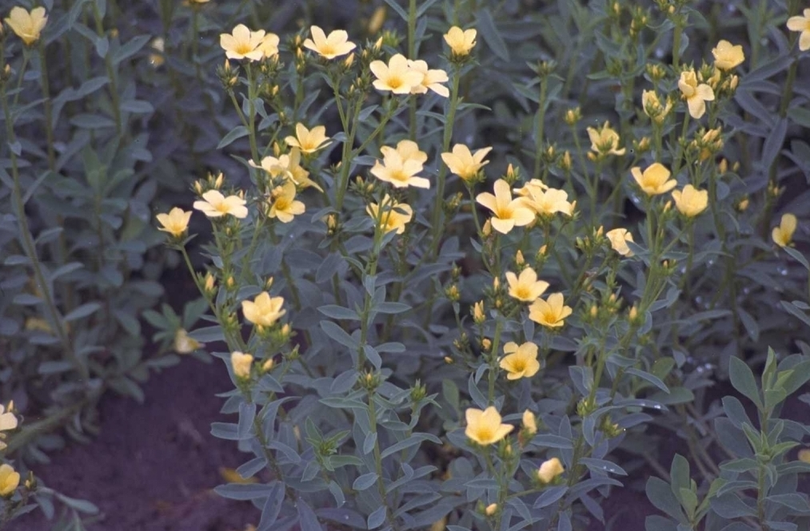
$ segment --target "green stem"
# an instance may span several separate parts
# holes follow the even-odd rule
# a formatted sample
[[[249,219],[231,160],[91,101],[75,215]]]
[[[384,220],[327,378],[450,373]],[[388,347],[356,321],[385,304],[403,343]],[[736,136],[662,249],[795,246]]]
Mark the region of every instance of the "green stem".
[[[432,233],[430,257],[435,257],[438,252],[442,235],[446,225],[442,221],[442,213],[446,180],[446,165],[440,164],[435,200],[432,218]],[[455,118],[456,113],[459,102],[459,89],[461,73],[458,67],[454,67],[452,73],[453,77],[448,112],[445,123],[442,147],[442,152],[449,152],[452,138]]]
[[[50,285],[45,277],[38,257],[35,243],[29,227],[25,210],[17,160],[17,156],[12,150],[10,154],[13,180],[12,201],[17,215],[22,246],[33,270],[36,283],[47,309],[51,328],[56,332],[59,337],[65,356],[70,360],[81,379],[86,381],[89,377],[89,371],[75,353],[50,289]],[[13,144],[16,140],[12,119],[4,86],[0,88],[0,99],[5,120],[7,139]]]
[[[47,146],[48,168],[53,171],[55,167],[55,161],[54,140],[52,122],[52,103],[50,95],[49,81],[47,63],[44,40],[40,39],[40,44],[39,48],[40,54],[40,68],[42,91],[44,99],[44,121]]]
[[[109,89],[112,105],[113,114],[117,135],[121,137],[122,131],[122,122],[119,97],[117,86],[117,80],[116,71],[112,61],[112,54],[107,53],[104,58],[106,71],[109,82]],[[103,25],[103,19],[96,3],[92,3],[97,35],[101,38],[105,38],[105,33]]]
[[[536,127],[535,152],[534,179],[539,179],[541,171],[542,151],[544,132],[544,128],[546,109],[546,102],[548,83],[548,75],[541,76],[540,87],[540,97]]]
[[[408,33],[408,59],[412,60],[416,60],[416,24],[417,4],[416,0],[409,0]],[[417,121],[417,102],[416,98],[411,98],[409,105],[409,139],[416,142],[417,129],[416,125]]]

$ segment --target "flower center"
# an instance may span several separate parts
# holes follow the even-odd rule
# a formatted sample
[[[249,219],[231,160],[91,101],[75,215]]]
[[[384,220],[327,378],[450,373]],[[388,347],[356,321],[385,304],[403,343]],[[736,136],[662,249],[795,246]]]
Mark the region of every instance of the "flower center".
[[[479,427],[477,431],[477,436],[480,441],[485,443],[492,440],[494,435],[492,431],[489,427]]]
[[[389,76],[388,82],[387,84],[393,89],[397,89],[403,85],[403,81],[398,75],[394,75],[390,77]]]
[[[518,373],[516,372],[521,372],[525,371],[526,365],[526,361],[523,359],[516,359],[512,364],[512,371]]]
[[[529,298],[530,295],[528,286],[520,285],[519,285],[516,290],[516,295],[517,293],[518,298],[523,298],[521,299]]]
[[[249,42],[239,42],[236,47],[235,52],[242,55],[252,52],[254,48],[252,47],[251,46]]]

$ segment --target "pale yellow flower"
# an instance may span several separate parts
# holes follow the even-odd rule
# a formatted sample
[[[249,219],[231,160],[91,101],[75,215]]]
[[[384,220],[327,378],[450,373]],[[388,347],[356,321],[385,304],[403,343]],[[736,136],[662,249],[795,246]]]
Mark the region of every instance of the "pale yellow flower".
[[[16,429],[18,425],[18,420],[12,411],[13,407],[13,402],[11,402],[8,407],[8,412],[4,406],[0,405],[0,432]],[[7,445],[4,441],[6,434],[0,433],[0,450],[6,449]]]
[[[239,379],[245,380],[250,377],[252,365],[254,358],[252,355],[243,353],[239,351],[234,351],[231,355],[231,362],[234,374]]]
[[[741,45],[732,45],[728,40],[720,40],[717,45],[712,51],[715,61],[715,66],[722,70],[729,70],[735,68],[741,64],[745,59],[744,51]]]
[[[568,306],[564,305],[564,299],[562,293],[553,293],[545,300],[539,298],[530,305],[529,310],[529,318],[533,321],[546,327],[552,328],[556,328],[564,326],[564,319],[572,314],[572,308]]]
[[[797,457],[799,461],[810,464],[810,450],[809,448],[805,448],[798,451]]]
[[[704,190],[698,190],[690,184],[687,184],[682,191],[674,190],[672,193],[677,208],[685,217],[695,217],[706,209],[708,205],[708,191]]]
[[[255,325],[267,327],[271,327],[287,312],[282,307],[284,303],[283,297],[272,297],[266,292],[262,292],[252,301],[246,300],[241,303],[244,318]]]
[[[304,41],[303,46],[317,53],[326,59],[330,60],[343,55],[347,54],[356,48],[355,44],[348,41],[348,33],[344,30],[333,30],[327,37],[322,29],[318,26],[313,25],[310,30],[312,39],[308,38]]]
[[[490,162],[483,160],[492,148],[488,147],[476,150],[475,154],[472,154],[469,148],[463,144],[455,144],[452,149],[452,152],[441,154],[442,159],[449,169],[453,173],[465,181],[469,181],[475,178],[483,166]]]
[[[567,200],[568,196],[564,190],[550,188],[538,179],[533,179],[514,191],[519,195],[527,199],[526,205],[534,211],[537,215],[551,216],[558,212],[571,216],[572,210],[572,204]]]
[[[538,479],[543,483],[548,483],[558,476],[564,473],[564,468],[559,459],[555,457],[542,463],[537,473]]]
[[[416,70],[412,70],[408,65],[408,61],[402,54],[397,54],[391,57],[387,65],[383,61],[379,60],[372,61],[369,67],[376,78],[373,82],[373,86],[378,90],[383,91],[390,91],[395,94],[409,94],[416,87],[421,86],[424,75]]]
[[[245,200],[236,195],[225,197],[217,190],[209,190],[202,195],[203,200],[193,202],[193,208],[202,211],[208,218],[216,218],[228,215],[241,219],[247,217],[248,211]]]
[[[30,12],[21,7],[15,7],[11,9],[9,16],[5,20],[6,23],[12,30],[25,44],[30,46],[39,40],[41,33],[47,22],[48,18],[44,7],[38,7],[31,10]]]
[[[588,127],[587,130],[591,144],[591,149],[598,154],[607,155],[613,155],[620,156],[625,154],[626,148],[619,149],[620,138],[618,133],[610,127],[610,123],[606,121],[603,126],[599,129]]]
[[[161,66],[165,63],[165,59],[163,54],[165,47],[165,40],[161,37],[156,37],[151,41],[150,46],[156,53],[149,53],[149,62],[152,66],[156,68]]]
[[[446,98],[449,97],[449,89],[441,84],[448,81],[448,75],[444,70],[438,69],[430,69],[425,61],[421,60],[408,60],[408,65],[411,70],[418,72],[424,76],[419,85],[414,86],[411,91],[412,94],[425,94],[430,90]]]
[[[644,112],[654,121],[659,124],[663,123],[663,122],[671,110],[672,104],[667,98],[665,106],[663,105],[654,90],[650,91],[644,90],[642,93],[642,104]]]
[[[464,56],[468,55],[476,43],[477,30],[473,29],[463,30],[457,26],[452,26],[444,36],[444,40],[450,48],[453,54],[460,56]]]
[[[380,205],[376,203],[370,203],[367,208],[367,212],[375,221],[380,215],[381,226],[384,233],[395,231],[398,235],[404,232],[406,224],[411,221],[413,214],[412,208],[408,204],[394,202],[387,194],[382,198],[383,212],[379,212]]]
[[[505,274],[509,288],[509,295],[514,298],[523,302],[533,302],[539,298],[546,290],[549,286],[548,282],[543,281],[538,279],[536,272],[530,267],[526,267],[518,276],[512,272],[508,272]]]
[[[262,169],[274,178],[281,176],[284,180],[290,180],[298,187],[302,189],[313,187],[323,192],[323,189],[316,183],[309,178],[309,172],[300,165],[300,149],[294,146],[289,153],[280,155],[278,158],[271,156],[264,157],[258,165],[252,159],[248,163],[253,167]]]
[[[616,228],[606,233],[606,236],[609,240],[614,251],[623,256],[634,256],[632,251],[627,244],[628,241],[633,242],[633,235],[626,228]]]
[[[789,18],[787,22],[787,26],[790,31],[801,32],[799,40],[799,48],[801,52],[810,49],[810,8],[808,8],[803,10],[803,16],[794,16]]]
[[[280,40],[278,35],[271,33],[267,33],[263,38],[261,43],[259,44],[258,48],[262,53],[264,58],[268,59],[278,55],[278,47]]]
[[[702,118],[706,111],[706,101],[713,101],[715,97],[713,89],[707,83],[699,84],[695,70],[687,70],[681,73],[678,85],[683,97],[686,100],[690,115],[696,119]]]
[[[200,348],[202,344],[190,337],[185,329],[181,328],[175,333],[174,348],[175,352],[182,354],[186,354],[191,353]]]
[[[522,418],[522,423],[523,429],[532,435],[536,434],[538,430],[537,427],[536,418],[535,414],[528,409],[524,411]]]
[[[791,245],[792,238],[797,226],[797,217],[789,212],[781,217],[780,225],[772,230],[772,238],[775,243],[781,247],[785,247]]]
[[[156,217],[158,221],[163,227],[158,229],[158,230],[167,232],[176,237],[180,237],[187,229],[190,218],[192,214],[192,211],[185,211],[175,206],[168,214],[165,213],[157,214]]]
[[[330,138],[325,135],[325,126],[316,126],[311,129],[307,129],[301,122],[296,125],[296,136],[286,136],[285,141],[289,146],[299,148],[302,153],[307,154],[313,153],[328,146],[331,142]]]
[[[271,218],[276,218],[283,223],[288,223],[292,221],[296,215],[301,215],[306,211],[304,203],[295,199],[296,195],[296,188],[293,181],[289,180],[284,182],[281,186],[276,187],[271,193],[271,206],[267,216]]]
[[[384,156],[382,163],[376,161],[371,173],[380,180],[389,183],[396,188],[402,188],[410,186],[421,188],[430,188],[430,183],[428,179],[415,176],[423,170],[423,164],[427,159],[426,153],[420,151],[416,143],[409,140],[403,140],[398,143],[396,148],[385,146],[380,149]]]
[[[630,172],[643,191],[650,196],[664,194],[676,187],[677,181],[670,179],[671,173],[667,168],[660,163],[656,162],[649,166],[643,173],[639,167],[633,167]]]
[[[478,409],[472,408],[467,409],[465,413],[467,425],[465,432],[467,437],[480,445],[485,446],[493,444],[501,440],[513,430],[514,426],[501,423],[502,418],[493,405],[483,411]]]
[[[491,220],[492,228],[502,234],[507,234],[516,226],[524,226],[533,222],[535,217],[534,213],[526,204],[525,198],[512,199],[512,193],[509,185],[504,179],[499,179],[494,185],[495,196],[487,191],[477,195],[476,202],[494,212]]]
[[[249,30],[244,24],[239,24],[233,30],[231,34],[224,33],[220,34],[220,46],[226,53],[226,57],[230,59],[248,59],[252,61],[258,61],[263,58],[264,53],[260,47],[264,43],[265,30],[253,31]]]
[[[500,360],[499,364],[500,368],[507,371],[507,380],[515,380],[526,377],[526,378],[534,376],[540,369],[540,364],[537,358],[538,354],[538,349],[537,345],[531,342],[526,342],[519,346],[514,342],[509,342],[504,345],[504,352],[506,355]]]

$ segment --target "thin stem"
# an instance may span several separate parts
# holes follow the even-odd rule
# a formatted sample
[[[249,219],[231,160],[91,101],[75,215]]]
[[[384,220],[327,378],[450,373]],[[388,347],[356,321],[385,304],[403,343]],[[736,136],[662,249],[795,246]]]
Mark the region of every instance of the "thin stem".
[[[544,133],[544,128],[546,109],[546,102],[548,83],[548,75],[543,75],[540,81],[540,98],[537,116],[535,146],[535,152],[534,179],[540,179],[542,155],[542,149]]]
[[[446,225],[442,221],[442,211],[444,200],[444,195],[446,180],[446,165],[440,164],[433,214],[432,215],[432,236],[430,257],[435,257],[438,252],[442,235]],[[454,67],[452,73],[453,77],[448,112],[445,123],[442,147],[442,153],[450,151],[450,143],[452,139],[455,117],[459,101],[458,97],[461,73],[459,67]]]

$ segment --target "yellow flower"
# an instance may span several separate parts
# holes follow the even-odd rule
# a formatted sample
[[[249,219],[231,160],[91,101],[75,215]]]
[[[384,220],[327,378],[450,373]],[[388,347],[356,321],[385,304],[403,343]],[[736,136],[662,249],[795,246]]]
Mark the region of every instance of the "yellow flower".
[[[627,242],[629,241],[633,242],[633,235],[627,229],[621,228],[617,228],[607,232],[606,235],[610,242],[613,249],[622,256],[633,256],[632,250],[628,247]]]
[[[380,149],[384,156],[382,164],[377,160],[370,173],[382,181],[387,182],[397,188],[402,188],[410,186],[421,188],[430,188],[430,183],[428,179],[415,175],[423,170],[423,164],[427,159],[426,153],[420,151],[416,143],[409,140],[403,140],[398,143],[396,148],[385,146]]]
[[[806,448],[799,450],[798,453],[797,457],[799,461],[810,464],[810,449]]]
[[[302,214],[306,211],[304,203],[295,199],[296,193],[296,188],[293,181],[289,180],[273,190],[271,194],[272,198],[272,202],[270,210],[268,214],[269,218],[276,218],[283,223],[288,223],[292,221],[296,215]]]
[[[13,407],[13,402],[9,402],[8,411],[0,404],[0,432],[12,430],[18,426],[18,420],[12,411]],[[7,445],[3,440],[5,438],[5,434],[0,433],[0,450],[6,449]]]
[[[149,62],[153,67],[157,68],[164,64],[165,60],[163,53],[165,48],[165,40],[161,37],[156,37],[151,41],[150,46],[156,53],[149,53]]]
[[[452,152],[441,154],[442,159],[451,171],[465,181],[469,181],[475,178],[483,166],[490,162],[483,160],[492,148],[488,147],[476,150],[475,154],[472,154],[467,146],[463,144],[457,144],[452,147]]]
[[[538,479],[543,483],[548,483],[558,476],[564,473],[564,469],[559,459],[555,457],[542,463],[537,473]]]
[[[500,415],[493,405],[483,411],[478,409],[472,408],[467,409],[465,414],[467,425],[465,431],[465,435],[472,440],[480,445],[485,446],[498,442],[513,430],[514,426],[507,424],[502,424]]]
[[[520,273],[519,278],[514,272],[507,272],[506,277],[509,288],[509,295],[518,300],[525,302],[533,302],[541,296],[545,292],[549,285],[546,281],[538,280],[536,272],[530,267],[528,267]]]
[[[21,7],[13,7],[5,21],[15,34],[22,39],[25,44],[29,46],[39,40],[41,32],[47,22],[48,18],[44,7],[39,7],[35,8],[29,12]]]
[[[254,359],[252,355],[243,353],[239,351],[234,351],[231,355],[231,362],[234,374],[239,379],[248,379],[250,376],[253,360]]]
[[[252,301],[246,300],[241,303],[244,316],[247,320],[255,325],[267,327],[271,327],[287,312],[282,307],[284,303],[283,297],[272,297],[266,292],[262,292]]]
[[[532,179],[521,188],[514,190],[519,195],[526,198],[526,206],[539,215],[551,216],[558,212],[571,216],[572,210],[572,205],[567,199],[567,192],[558,189],[550,188],[537,179]]]
[[[486,317],[484,310],[484,300],[474,303],[472,313],[474,322],[479,325],[485,323]]]
[[[551,328],[557,328],[564,326],[564,319],[572,314],[572,308],[568,306],[564,305],[564,299],[562,293],[553,293],[545,300],[539,298],[530,305],[529,310],[529,318],[533,321],[544,326]]]
[[[526,226],[534,221],[535,216],[532,210],[526,205],[527,201],[523,198],[512,199],[512,193],[509,185],[505,180],[500,179],[494,183],[495,196],[488,192],[478,194],[475,201],[493,212],[491,222],[493,229],[503,234],[507,234],[516,226]]]
[[[294,146],[289,153],[280,155],[278,158],[271,156],[264,157],[258,165],[252,159],[248,163],[253,167],[262,169],[274,178],[281,176],[286,180],[290,180],[298,187],[302,189],[313,187],[323,192],[323,188],[309,178],[310,173],[300,165],[300,149]]]
[[[642,104],[644,112],[654,121],[659,124],[663,123],[663,122],[671,110],[672,104],[667,98],[666,105],[662,105],[655,91],[650,91],[644,90],[642,93]]]
[[[19,485],[20,479],[20,474],[13,469],[13,467],[7,464],[2,464],[0,467],[0,496],[7,497],[14,493]]]
[[[187,354],[193,352],[202,346],[202,344],[190,337],[185,329],[181,328],[175,333],[174,348],[175,352],[182,354]]]
[[[670,171],[660,163],[656,162],[649,166],[643,173],[639,167],[633,167],[630,172],[643,191],[650,196],[663,194],[668,192],[674,188],[678,183],[674,179],[670,180]]]
[[[356,45],[348,40],[348,33],[343,30],[333,30],[327,37],[320,27],[313,25],[310,30],[311,37],[304,41],[303,46],[317,53],[324,58],[330,60],[348,53],[355,49]]]
[[[239,24],[233,30],[231,34],[224,33],[220,35],[220,46],[226,53],[226,57],[230,59],[248,59],[252,61],[257,61],[263,59],[264,53],[260,47],[264,42],[265,30],[253,31],[249,30],[244,24]]]
[[[779,227],[775,227],[772,232],[772,238],[775,243],[781,247],[785,247],[791,244],[793,235],[797,226],[797,220],[796,216],[790,213],[787,213],[782,216]]]
[[[801,52],[810,49],[810,8],[808,8],[803,10],[803,16],[794,16],[789,18],[787,22],[787,26],[790,31],[801,32],[799,40],[799,48]]]
[[[707,84],[699,84],[694,70],[688,70],[681,73],[678,85],[684,99],[686,100],[690,115],[696,119],[702,118],[706,111],[705,101],[713,101],[715,97],[713,89]]]
[[[708,191],[704,190],[698,190],[690,184],[687,184],[682,191],[675,190],[672,193],[677,208],[685,217],[695,217],[706,209],[708,205]]]
[[[491,503],[486,507],[484,511],[487,516],[491,516],[495,514],[497,512],[498,508],[498,504],[496,503]]]
[[[619,149],[620,138],[618,133],[610,127],[609,122],[606,121],[600,130],[589,126],[587,130],[591,143],[591,149],[597,153],[603,155],[615,155],[620,156],[625,154],[626,148]]]
[[[382,203],[384,210],[380,215],[379,211],[380,205],[376,203],[369,204],[367,208],[367,212],[375,221],[380,216],[382,230],[386,233],[394,230],[398,234],[403,234],[406,224],[411,221],[413,214],[412,208],[408,205],[403,203],[398,203],[387,195],[382,198]]]
[[[509,342],[504,345],[504,353],[508,354],[500,360],[499,366],[507,372],[507,380],[514,380],[526,377],[533,377],[540,369],[540,364],[537,358],[538,354],[538,349],[537,345],[531,342],[526,342],[519,346],[513,342]]]
[[[311,129],[307,129],[301,122],[296,125],[296,136],[286,136],[285,141],[289,146],[298,148],[303,154],[311,154],[331,144],[330,138],[325,135],[325,126],[316,126]]]
[[[203,201],[195,201],[193,204],[194,209],[201,211],[210,218],[216,218],[228,215],[232,215],[237,218],[242,219],[248,216],[248,210],[244,199],[236,195],[225,197],[217,190],[209,190],[202,195]]]
[[[743,49],[741,45],[733,45],[728,41],[724,40],[720,40],[717,45],[712,51],[715,61],[715,66],[722,70],[729,70],[738,66],[744,61],[745,57]]]
[[[537,430],[536,417],[533,412],[527,409],[524,413],[522,417],[522,421],[523,429],[532,435],[536,434]]]
[[[449,89],[445,86],[441,84],[447,82],[449,78],[446,72],[440,69],[429,69],[427,63],[421,59],[416,61],[408,60],[408,65],[410,69],[420,73],[423,77],[419,85],[415,85],[410,92],[413,94],[425,94],[429,89],[445,98],[449,97]]]
[[[373,86],[378,90],[383,91],[390,91],[395,94],[410,94],[415,87],[420,87],[423,79],[424,75],[418,71],[409,68],[408,61],[402,54],[397,54],[391,57],[387,65],[382,60],[375,60],[368,66],[376,78],[373,82]]]
[[[175,206],[168,214],[162,213],[157,215],[156,217],[158,221],[163,227],[158,229],[158,230],[167,232],[176,237],[180,237],[186,230],[193,211],[185,211]]]
[[[475,29],[462,30],[459,26],[452,26],[444,36],[444,40],[450,48],[453,54],[462,57],[467,56],[475,45],[477,33]]]
[[[279,50],[278,49],[279,42],[280,40],[278,35],[271,33],[267,33],[263,38],[258,48],[262,53],[264,58],[270,58],[278,55]]]

